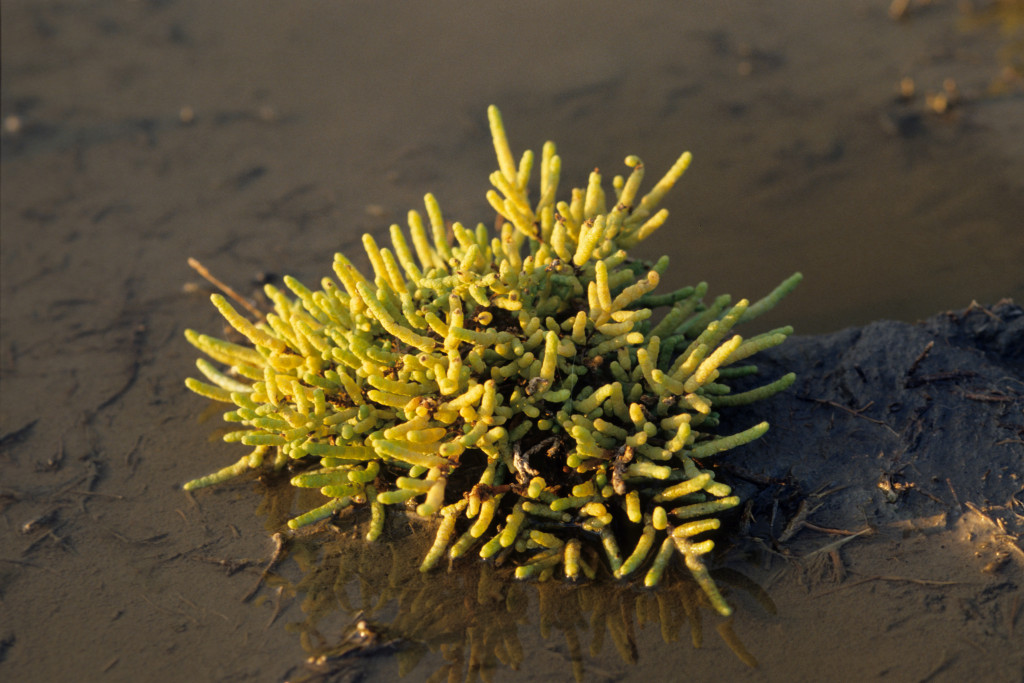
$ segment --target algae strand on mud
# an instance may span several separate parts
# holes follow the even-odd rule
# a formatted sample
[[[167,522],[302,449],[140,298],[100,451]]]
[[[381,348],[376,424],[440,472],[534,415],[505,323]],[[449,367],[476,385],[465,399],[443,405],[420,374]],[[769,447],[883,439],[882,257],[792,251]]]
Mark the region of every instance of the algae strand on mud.
[[[370,234],[362,238],[373,276],[361,274],[340,252],[333,258],[336,280],[325,276],[316,290],[285,276],[288,292],[266,285],[274,310],[253,322],[216,293],[212,303],[248,343],[235,343],[187,330],[186,338],[225,370],[202,358],[196,363],[204,378],[185,382],[197,394],[231,405],[223,419],[240,427],[223,438],[252,448],[233,465],[185,484],[187,490],[219,483],[253,469],[289,469],[295,487],[319,489],[326,502],[287,522],[295,530],[351,507],[369,507],[373,516],[366,540],[376,540],[390,511],[437,519],[437,532],[420,569],[472,554],[514,563],[517,578],[594,577],[602,562],[617,579],[642,573],[645,586],[656,585],[669,562],[679,555],[720,613],[730,614],[702,559],[715,545],[705,536],[720,526],[718,514],[740,503],[728,485],[716,480],[713,459],[766,433],[767,422],[724,434],[716,409],[765,399],[793,383],[793,373],[740,393],[732,393],[730,380],[758,372],[750,357],[787,339],[789,326],[744,339],[732,328],[769,310],[801,280],[797,273],[754,304],[722,295],[706,303],[707,283],[663,293],[655,291],[670,262],[666,255],[653,264],[630,257],[628,250],[663,226],[669,213],[658,205],[691,163],[685,152],[647,194],[638,193],[646,170],[638,157],[627,156],[628,177],[615,176],[609,196],[597,170],[565,199],[557,198],[562,161],[549,141],[538,159],[527,150],[516,164],[497,108],[488,111],[498,166],[486,198],[498,215],[497,232],[447,221],[432,194],[425,197],[426,216],[410,210],[407,230],[391,225],[391,248],[380,247]],[[530,181],[535,164],[540,170],[538,199],[530,201]]]

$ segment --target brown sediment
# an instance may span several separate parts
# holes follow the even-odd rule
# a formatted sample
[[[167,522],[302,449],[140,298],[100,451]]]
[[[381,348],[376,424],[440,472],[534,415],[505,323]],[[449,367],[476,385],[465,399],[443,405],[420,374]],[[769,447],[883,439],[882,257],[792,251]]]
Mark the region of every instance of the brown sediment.
[[[5,551],[0,554],[0,677],[147,681],[169,668],[192,680],[239,677],[282,679],[301,656],[287,625],[304,619],[296,601],[272,585],[242,604],[274,549],[245,484],[191,504],[176,488],[224,451],[195,437],[206,433],[178,380],[194,366],[179,329],[208,310],[203,298],[180,293],[191,254],[247,295],[268,279],[266,254],[285,271],[313,279],[323,270],[316,255],[352,249],[364,230],[383,234],[430,186],[456,215],[476,215],[486,132],[474,121],[486,101],[499,103],[525,143],[556,138],[565,156],[618,167],[622,149],[638,149],[650,168],[663,167],[676,149],[692,148],[699,163],[672,209],[693,228],[665,236],[657,251],[689,264],[686,281],[708,279],[725,291],[761,291],[797,268],[808,278],[784,311],[802,335],[885,319],[911,320],[977,300],[1023,299],[1021,100],[1008,79],[1008,94],[988,95],[1001,42],[995,32],[959,33],[954,3],[934,3],[896,24],[886,14],[887,2],[830,8],[808,1],[722,9],[714,4],[651,5],[622,14],[620,2],[591,2],[586,16],[538,2],[520,16],[499,5],[392,8],[369,4],[356,16],[337,3],[302,7],[199,2],[82,4],[13,0],[2,7],[2,205],[0,211],[0,510]],[[1018,555],[973,514],[958,525],[969,501],[993,519],[1024,511],[1019,491],[1008,498],[998,449],[1021,448],[1021,435],[1000,427],[962,460],[941,460],[924,476],[895,455],[904,445],[928,441],[932,414],[963,391],[950,422],[1014,423],[1018,390],[984,374],[928,382],[916,388],[915,418],[880,397],[862,415],[885,422],[901,434],[814,400],[774,419],[773,448],[745,462],[793,458],[794,472],[759,472],[776,482],[778,533],[802,497],[822,483],[812,465],[843,462],[874,513],[901,523],[838,550],[849,581],[880,575],[959,582],[946,588],[875,580],[816,599],[773,562],[760,577],[742,554],[723,558],[770,587],[781,622],[736,590],[735,630],[762,667],[753,673],[711,636],[700,651],[663,644],[657,629],[637,629],[639,663],[627,670],[615,654],[594,664],[620,675],[656,679],[683,666],[696,677],[836,676],[1014,680],[1023,650]],[[910,377],[977,369],[933,364],[946,336],[924,337],[905,340],[888,349],[909,366],[931,339],[936,344]],[[811,525],[856,531],[865,520],[840,492],[807,519]],[[523,676],[569,666],[534,630],[523,641]],[[924,93],[939,92],[951,77],[964,97],[947,115],[925,112]],[[849,357],[841,374],[809,357],[807,379],[849,386],[858,376]],[[808,393],[857,411],[872,400],[868,391]],[[810,450],[786,449],[787,440],[820,423],[832,431]],[[806,523],[788,544],[795,555],[828,541]],[[889,504],[877,484],[882,473],[915,485]],[[916,99],[893,104],[893,90],[904,76],[914,79]],[[25,537],[17,530],[55,508],[59,515]],[[568,35],[603,35],[612,19],[617,39],[565,42]],[[275,570],[287,574],[312,562],[295,552]],[[929,529],[915,523],[948,507],[950,521]],[[858,339],[849,333],[829,341],[829,353]],[[993,351],[963,348],[962,355],[991,358]],[[362,665],[392,666],[391,654]],[[883,393],[907,380],[891,374]],[[669,131],[654,142],[645,131]]]

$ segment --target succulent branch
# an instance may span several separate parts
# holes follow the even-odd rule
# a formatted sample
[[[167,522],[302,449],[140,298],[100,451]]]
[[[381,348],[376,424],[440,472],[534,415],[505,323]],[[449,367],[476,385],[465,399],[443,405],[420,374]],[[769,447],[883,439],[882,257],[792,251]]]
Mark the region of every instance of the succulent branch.
[[[646,567],[645,585],[656,585],[670,559],[679,554],[720,613],[731,612],[709,576],[703,558],[713,547],[712,539],[697,540],[720,526],[717,514],[739,504],[729,486],[717,480],[708,460],[765,434],[767,423],[721,435],[717,409],[764,399],[793,383],[792,373],[743,393],[732,393],[731,379],[756,373],[748,358],[787,339],[789,326],[745,339],[732,329],[770,309],[801,280],[797,273],[756,304],[723,296],[705,304],[706,283],[667,293],[654,293],[670,262],[666,256],[651,264],[629,257],[628,250],[663,226],[669,213],[658,205],[688,167],[691,157],[685,152],[645,196],[638,193],[646,168],[636,156],[627,157],[628,177],[615,177],[610,197],[595,169],[586,188],[572,189],[568,201],[557,199],[561,162],[551,141],[542,148],[538,200],[529,198],[535,155],[527,150],[516,164],[497,107],[487,112],[499,167],[486,198],[499,216],[497,232],[446,221],[434,196],[425,196],[426,218],[410,210],[407,231],[391,225],[391,248],[381,247],[367,234],[362,240],[374,273],[364,276],[342,253],[334,256],[335,279],[324,278],[316,291],[286,276],[287,292],[265,286],[275,310],[254,323],[218,294],[212,303],[249,344],[237,344],[187,330],[186,339],[226,370],[202,359],[196,364],[205,379],[185,382],[197,394],[232,405],[223,418],[240,427],[223,437],[253,449],[232,466],[185,484],[189,490],[225,481],[251,469],[291,467],[293,486],[319,489],[326,502],[288,522],[295,529],[356,505],[373,510],[368,541],[380,536],[386,509],[439,518],[435,541],[421,565],[423,570],[470,553],[513,561],[517,578],[595,575],[600,560],[620,579]]]

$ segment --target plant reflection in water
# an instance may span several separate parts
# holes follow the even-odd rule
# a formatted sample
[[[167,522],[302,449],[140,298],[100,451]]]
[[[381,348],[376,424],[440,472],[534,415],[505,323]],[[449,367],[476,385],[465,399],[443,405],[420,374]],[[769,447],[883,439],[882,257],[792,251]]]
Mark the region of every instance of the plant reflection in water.
[[[308,659],[292,682],[334,680],[339,673],[359,671],[359,659],[386,655],[395,659],[401,677],[421,667],[437,667],[431,672],[417,671],[414,680],[443,681],[489,681],[500,668],[518,670],[539,636],[547,648],[564,642],[574,679],[583,680],[588,658],[597,658],[610,642],[623,662],[633,666],[641,658],[643,639],[658,636],[638,634],[647,626],[657,628],[666,644],[689,636],[694,649],[703,645],[705,613],[715,624],[716,632],[741,661],[753,667],[758,664],[733,630],[731,617],[722,619],[684,568],[675,567],[655,590],[613,580],[607,570],[595,580],[577,583],[514,581],[514,567],[492,562],[461,564],[450,571],[425,575],[419,571],[420,560],[434,538],[430,523],[395,519],[386,531],[387,542],[371,544],[355,542],[370,520],[368,515],[357,524],[334,525],[328,520],[308,532],[295,534],[287,545],[289,558],[299,568],[300,578],[294,582],[275,572],[268,573],[265,584],[300,599],[305,619],[286,627],[297,632]],[[280,529],[289,512],[293,486],[271,486],[263,507],[270,527]],[[748,592],[770,613],[775,608],[765,591],[736,571],[712,572],[723,585]]]

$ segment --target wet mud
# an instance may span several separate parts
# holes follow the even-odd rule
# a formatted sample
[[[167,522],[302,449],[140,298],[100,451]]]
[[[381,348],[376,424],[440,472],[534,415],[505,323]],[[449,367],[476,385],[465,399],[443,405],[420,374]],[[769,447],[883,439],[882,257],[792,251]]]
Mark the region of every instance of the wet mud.
[[[494,680],[663,680],[683,669],[696,680],[1021,680],[1024,637],[1021,551],[1021,313],[1003,297],[1024,301],[1024,139],[1020,55],[1012,32],[1015,2],[694,3],[589,3],[585,14],[543,1],[478,7],[452,2],[398,7],[389,3],[150,2],[11,0],[0,4],[0,189],[0,680],[370,680],[490,677]],[[431,190],[452,218],[487,221],[486,177],[493,169],[484,113],[489,103],[500,105],[516,149],[558,141],[567,184],[580,185],[595,165],[611,176],[630,152],[660,170],[688,148],[696,160],[670,199],[672,229],[644,246],[643,257],[671,256],[669,288],[708,280],[712,292],[756,299],[797,269],[806,281],[764,324],[793,324],[800,334],[763,361],[768,374],[796,368],[801,381],[777,400],[728,416],[729,429],[771,420],[770,434],[718,464],[750,503],[718,538],[717,578],[737,611],[729,623],[710,613],[682,576],[656,594],[613,585],[509,584],[499,571],[473,565],[422,578],[404,558],[429,540],[429,529],[397,526],[378,546],[357,543],[361,519],[343,519],[319,538],[274,539],[290,500],[267,481],[251,479],[186,496],[180,484],[237,458],[217,436],[218,414],[182,386],[196,356],[181,335],[186,326],[217,333],[221,325],[187,259],[193,256],[245,295],[286,273],[313,283],[327,272],[335,250],[357,256],[363,231],[381,237]]]
[[[940,314],[918,324],[883,321],[826,335],[796,338],[768,353],[759,366],[765,372],[797,371],[798,383],[781,399],[753,405],[742,414],[723,414],[723,421],[767,419],[775,432],[720,465],[754,485],[767,481],[784,486],[787,481],[799,482],[801,488],[829,492],[822,496],[815,516],[826,526],[887,525],[946,514],[952,522],[968,511],[983,509],[1009,534],[1024,532],[1021,493],[1024,483],[1024,310],[1007,300],[990,308],[981,306]]]

